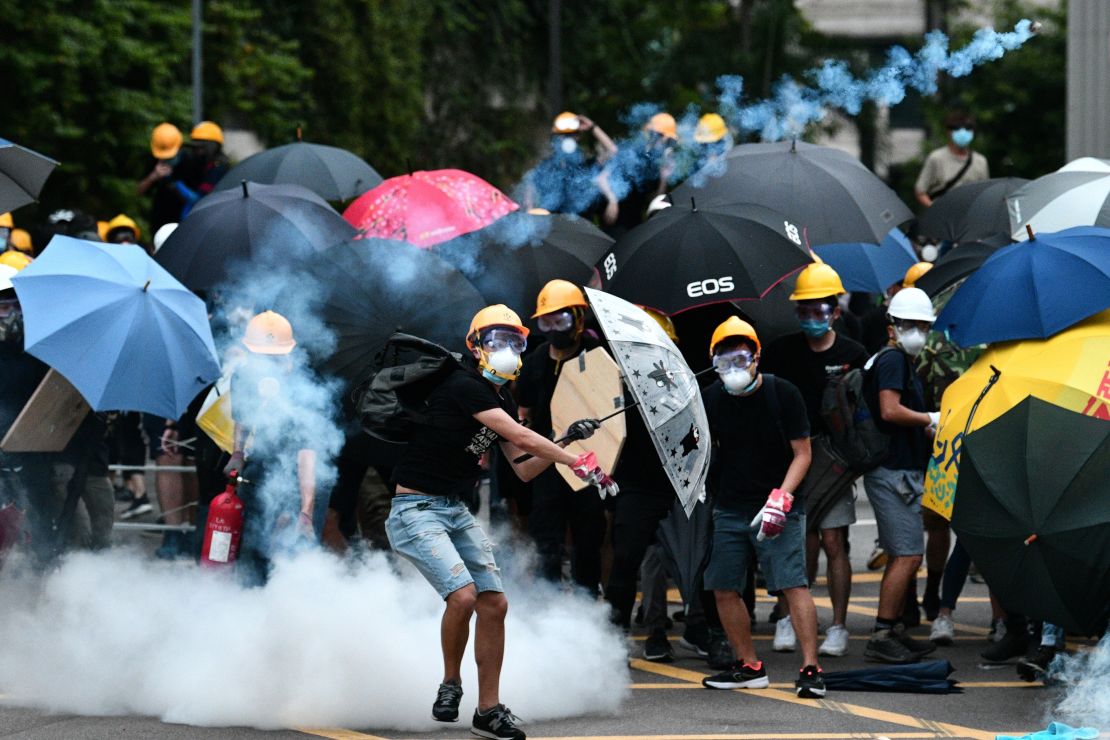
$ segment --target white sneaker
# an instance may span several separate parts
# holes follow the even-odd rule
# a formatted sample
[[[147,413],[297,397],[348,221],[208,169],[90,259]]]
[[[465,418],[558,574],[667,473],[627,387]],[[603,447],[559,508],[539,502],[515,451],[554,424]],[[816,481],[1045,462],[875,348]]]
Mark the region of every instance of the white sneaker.
[[[998,643],[1005,637],[1007,630],[1004,619],[996,619],[988,636],[989,642]]]
[[[796,648],[796,636],[789,616],[785,616],[777,621],[773,643],[773,650],[777,652],[794,652]]]
[[[944,614],[939,614],[933,622],[929,639],[939,645],[949,645],[953,644],[955,635],[953,622],[949,616]]]
[[[825,639],[820,646],[818,651],[820,655],[837,657],[843,656],[847,653],[849,644],[849,633],[845,626],[841,625],[832,625],[827,629]]]

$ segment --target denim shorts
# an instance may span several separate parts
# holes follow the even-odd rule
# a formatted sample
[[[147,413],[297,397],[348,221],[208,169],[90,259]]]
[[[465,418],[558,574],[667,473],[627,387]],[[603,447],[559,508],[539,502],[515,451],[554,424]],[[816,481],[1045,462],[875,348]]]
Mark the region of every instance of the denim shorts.
[[[924,471],[902,470],[880,467],[864,475],[865,489],[875,515],[880,546],[892,557],[922,555],[924,550],[924,531],[921,513],[921,504],[923,493]]]
[[[709,562],[704,575],[705,589],[724,591],[743,591],[746,585],[748,567],[757,559],[765,579],[768,592],[776,594],[786,589],[808,586],[805,556],[805,515],[799,510],[793,510],[788,514],[784,531],[776,538],[757,541],[758,528],[750,526],[753,515],[743,515],[733,511],[718,508],[713,511],[713,537]]]
[[[456,498],[418,494],[404,494],[393,497],[390,515],[386,522],[386,531],[392,550],[411,562],[445,600],[450,593],[473,583],[479,592],[503,592],[500,572],[494,558],[492,543],[463,502]]]

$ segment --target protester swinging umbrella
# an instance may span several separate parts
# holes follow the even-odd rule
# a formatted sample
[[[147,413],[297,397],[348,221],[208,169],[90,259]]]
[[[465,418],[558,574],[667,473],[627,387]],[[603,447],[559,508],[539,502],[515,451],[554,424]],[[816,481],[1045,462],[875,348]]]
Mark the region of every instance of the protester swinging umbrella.
[[[653,441],[657,453],[687,515],[691,514],[697,501],[704,497],[710,454],[710,439],[707,418],[695,376],[673,342],[655,320],[640,308],[614,295],[586,287],[585,293],[638,409]]]
[[[834,269],[840,277],[846,290],[883,294],[892,284],[900,282],[908,269],[918,261],[910,242],[899,229],[892,229],[879,244],[858,242],[838,244],[826,244],[814,248],[815,254]]]
[[[939,423],[925,477],[923,506],[951,519],[961,461],[961,452],[966,435],[997,418],[1028,396],[1033,396],[1070,410],[1110,421],[1110,392],[1106,387],[1107,360],[1110,356],[1110,310],[1104,312],[1046,340],[1010,342],[992,346],[946,389],[941,402]]]
[[[578,285],[590,284],[595,274],[594,266],[613,244],[613,240],[595,227],[574,217],[533,215],[524,213],[511,213],[482,230],[436,246],[432,249],[437,255],[467,276],[489,303],[499,302],[507,305],[519,314],[526,315],[531,312],[536,296],[549,280],[561,278]]]
[[[1070,162],[1054,172],[1031,181],[1012,193],[1007,199],[1011,237],[1018,242],[1028,238],[1027,225],[1036,233],[1058,231],[1078,226],[1093,226],[1110,227],[1110,160],[1083,157]]]
[[[999,249],[955,292],[938,317],[935,328],[948,333],[953,342],[962,347],[1016,339],[1046,338],[1110,306],[1110,228],[1078,227],[1051,234],[1040,234],[1028,241]]]
[[[689,205],[675,205],[660,212],[622,237],[597,265],[604,289],[631,301],[671,315],[705,304],[748,298],[760,298],[787,276],[811,262],[810,254],[802,247],[800,227],[788,221],[778,212],[756,205],[736,206],[726,212],[704,209],[696,202]]]
[[[709,172],[705,177],[691,178],[674,190],[670,197],[673,203],[687,203],[692,197],[705,208],[729,211],[738,204],[755,204],[781,211],[788,221],[802,228],[806,246],[851,242],[880,243],[892,229],[911,219],[913,215],[893,191],[856,158],[840,150],[793,141],[746,144],[733,148],[724,159],[724,173]]]
[[[35,202],[46,180],[59,162],[18,145],[0,137],[0,213],[9,212],[28,204]]]
[[[934,264],[933,268],[915,281],[914,286],[924,290],[929,296],[934,298],[945,290],[972,274],[993,254],[1002,247],[1012,243],[1007,235],[993,237],[979,241],[962,242],[939,258]]]
[[[936,200],[919,217],[917,225],[920,234],[938,241],[956,242],[961,244],[1007,235],[1011,232],[1009,213],[1006,198],[1027,183],[1025,178],[995,178],[961,185],[954,188]]]
[[[456,168],[430,171],[420,171],[388,179],[355,200],[343,213],[343,217],[365,236],[403,241],[422,247],[428,247],[478,230],[520,207],[503,193],[479,177]]]
[[[204,303],[147,256],[141,247],[129,245],[107,245],[55,235],[39,259],[11,279],[25,314],[25,350],[53,367],[71,382],[94,410],[135,410],[177,420],[202,389],[221,375]]]
[[[951,526],[1001,603],[1008,609],[1061,626],[1071,632],[1086,635],[1101,634],[1110,615],[1110,498],[1107,494],[1107,482],[1110,478],[1110,423],[1056,406],[1030,397],[998,419],[967,437],[964,446],[964,457]]]
[[[159,250],[155,260],[191,290],[205,290],[221,284],[239,269],[264,267],[277,261],[303,259],[353,237],[356,231],[318,195],[298,185],[264,185],[242,182],[239,189],[214,193],[201,199]]]
[[[328,201],[345,201],[355,197],[380,184],[383,180],[379,173],[356,154],[340,148],[301,141],[298,127],[296,142],[276,147],[250,156],[231,169],[216,185],[215,191],[236,189],[243,180],[263,184],[291,184],[303,186]]]

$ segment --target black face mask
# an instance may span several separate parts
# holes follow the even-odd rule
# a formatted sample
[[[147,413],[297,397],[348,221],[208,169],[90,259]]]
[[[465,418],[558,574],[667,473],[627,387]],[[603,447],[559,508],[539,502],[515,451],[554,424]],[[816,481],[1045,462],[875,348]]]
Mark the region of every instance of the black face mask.
[[[564,331],[560,331],[550,332],[546,335],[551,344],[557,349],[567,349],[575,345],[578,340],[578,333],[574,328]]]

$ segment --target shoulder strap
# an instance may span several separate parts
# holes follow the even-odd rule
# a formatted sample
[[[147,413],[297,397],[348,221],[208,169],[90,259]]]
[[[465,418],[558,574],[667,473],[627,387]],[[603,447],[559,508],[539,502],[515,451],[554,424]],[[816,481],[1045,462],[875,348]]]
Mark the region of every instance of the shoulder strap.
[[[928,194],[931,198],[936,199],[946,193],[957,184],[970,168],[974,159],[974,152],[969,150],[967,159],[961,168],[954,176],[938,189]]]

